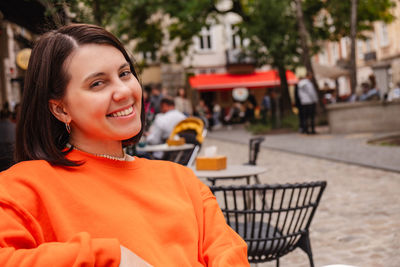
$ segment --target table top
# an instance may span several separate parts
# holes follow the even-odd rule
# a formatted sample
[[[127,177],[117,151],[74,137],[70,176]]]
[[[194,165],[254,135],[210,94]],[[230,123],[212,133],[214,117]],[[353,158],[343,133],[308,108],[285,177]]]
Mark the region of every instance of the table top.
[[[258,166],[250,165],[232,165],[228,164],[226,169],[218,170],[196,170],[195,166],[191,167],[194,172],[198,178],[237,178],[257,175],[265,172],[266,168]]]
[[[186,143],[182,145],[172,146],[167,145],[169,144],[164,143],[163,144],[153,145],[147,145],[143,147],[136,146],[136,150],[140,152],[158,152],[156,151],[164,152],[175,151],[188,150],[193,148],[194,146],[194,144],[190,144]]]

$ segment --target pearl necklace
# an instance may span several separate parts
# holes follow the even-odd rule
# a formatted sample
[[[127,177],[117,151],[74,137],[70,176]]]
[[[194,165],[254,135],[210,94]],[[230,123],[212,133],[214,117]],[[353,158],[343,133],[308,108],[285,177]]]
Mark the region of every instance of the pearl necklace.
[[[119,157],[107,154],[100,154],[92,153],[82,150],[75,146],[70,145],[72,144],[67,143],[66,146],[69,148],[73,147],[72,148],[79,151],[93,155],[97,157],[107,158],[107,159],[119,161],[127,161],[128,159],[128,155],[123,150],[123,157]]]

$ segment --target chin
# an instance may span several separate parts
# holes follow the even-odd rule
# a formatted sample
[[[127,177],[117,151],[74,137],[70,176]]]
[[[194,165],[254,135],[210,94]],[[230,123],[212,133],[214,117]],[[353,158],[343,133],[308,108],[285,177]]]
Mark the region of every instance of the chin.
[[[132,138],[138,134],[139,134],[139,133],[141,129],[141,127],[133,127],[135,128],[125,134],[122,134],[119,139],[120,140],[127,140]]]

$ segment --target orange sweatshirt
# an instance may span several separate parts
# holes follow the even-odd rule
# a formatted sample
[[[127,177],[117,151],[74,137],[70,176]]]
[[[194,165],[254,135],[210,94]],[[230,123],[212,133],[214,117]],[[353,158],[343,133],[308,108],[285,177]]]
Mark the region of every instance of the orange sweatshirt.
[[[138,158],[131,162],[121,162],[97,157],[75,150],[67,156],[74,160],[83,160],[87,162],[81,166],[68,169],[52,166],[45,161],[28,161],[17,164],[0,174],[0,266],[118,266],[120,261],[120,245],[123,245],[154,266],[248,266],[246,243],[227,225],[215,199],[208,187],[198,180],[190,169],[170,162],[149,160]]]

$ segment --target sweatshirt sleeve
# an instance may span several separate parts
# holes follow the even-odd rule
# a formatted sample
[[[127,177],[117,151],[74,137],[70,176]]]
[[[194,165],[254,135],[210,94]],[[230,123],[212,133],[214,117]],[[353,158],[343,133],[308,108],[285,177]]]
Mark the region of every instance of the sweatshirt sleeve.
[[[71,267],[72,266],[99,266],[105,266],[118,267],[120,260],[120,245],[117,239],[113,239],[91,238],[89,234],[84,232],[78,233],[66,242],[48,242],[44,241],[39,224],[30,216],[16,205],[1,199],[0,202],[0,266],[5,267],[17,266],[22,267],[49,266]]]
[[[201,193],[203,204],[203,215],[204,213],[203,222],[204,231],[203,244],[203,256],[205,261],[209,267],[250,266],[247,257],[247,245],[243,239],[231,228],[227,224],[221,210],[220,209],[215,197],[207,186],[201,183]]]

